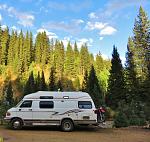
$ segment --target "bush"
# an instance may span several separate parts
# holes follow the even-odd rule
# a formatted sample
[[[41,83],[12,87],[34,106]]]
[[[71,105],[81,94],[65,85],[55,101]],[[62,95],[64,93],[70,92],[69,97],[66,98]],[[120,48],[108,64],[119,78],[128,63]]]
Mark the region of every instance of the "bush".
[[[105,118],[108,119],[113,119],[115,115],[115,111],[113,111],[110,107],[106,107]]]
[[[146,120],[145,117],[144,112],[141,111],[140,113],[139,111],[139,115],[135,114],[132,114],[129,119],[129,124],[132,125],[142,126],[146,124]]]
[[[121,111],[118,113],[117,114],[114,121],[114,126],[118,128],[123,127],[127,127],[128,125],[128,120],[125,114]]]
[[[129,104],[127,104],[122,102],[119,106],[118,111],[123,113],[127,118],[128,122],[128,124],[134,126],[132,125],[137,126],[141,126],[146,124],[146,117],[145,113],[146,113],[144,109],[145,105],[144,104],[140,102],[133,101]]]

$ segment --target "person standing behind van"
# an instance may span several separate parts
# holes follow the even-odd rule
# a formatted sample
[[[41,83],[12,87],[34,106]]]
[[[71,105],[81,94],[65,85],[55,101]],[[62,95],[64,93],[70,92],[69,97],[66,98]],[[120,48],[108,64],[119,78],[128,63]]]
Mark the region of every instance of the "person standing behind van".
[[[103,122],[105,123],[105,109],[103,107],[99,107],[96,111],[97,115],[97,119],[98,123]]]

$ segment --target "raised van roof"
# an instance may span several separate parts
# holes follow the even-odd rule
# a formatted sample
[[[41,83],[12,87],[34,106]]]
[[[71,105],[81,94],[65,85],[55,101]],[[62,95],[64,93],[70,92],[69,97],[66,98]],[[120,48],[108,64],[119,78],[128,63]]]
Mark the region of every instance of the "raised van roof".
[[[39,91],[25,96],[24,97],[23,99],[38,99],[43,98],[44,100],[44,97],[48,99],[51,95],[51,99],[77,99],[85,97],[87,98],[91,98],[88,93],[84,92],[62,92],[48,91]]]

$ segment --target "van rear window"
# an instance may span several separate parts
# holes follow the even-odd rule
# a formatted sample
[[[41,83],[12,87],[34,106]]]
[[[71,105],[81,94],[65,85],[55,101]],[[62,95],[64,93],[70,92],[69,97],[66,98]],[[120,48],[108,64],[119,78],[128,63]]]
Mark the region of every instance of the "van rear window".
[[[92,109],[92,105],[91,101],[79,101],[78,103],[78,107],[81,109]]]
[[[39,103],[39,107],[42,108],[53,108],[54,106],[54,102],[52,101],[40,101]]]

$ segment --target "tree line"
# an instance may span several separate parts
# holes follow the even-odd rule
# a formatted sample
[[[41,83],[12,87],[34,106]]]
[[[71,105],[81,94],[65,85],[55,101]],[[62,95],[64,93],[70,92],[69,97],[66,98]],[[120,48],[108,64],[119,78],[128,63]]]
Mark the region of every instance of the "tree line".
[[[119,122],[122,122],[123,118],[124,118],[123,126],[129,124],[133,125],[136,124],[140,125],[144,124],[145,120],[149,120],[150,122],[150,103],[149,105],[150,99],[150,21],[146,13],[142,7],[140,7],[138,16],[137,17],[134,24],[133,31],[133,36],[129,37],[128,40],[127,47],[126,60],[125,67],[122,66],[118,51],[116,47],[114,45],[113,52],[111,62],[112,66],[111,66],[109,79],[108,84],[108,90],[106,98],[106,104],[111,108],[116,111],[119,111],[119,114],[117,115],[116,124],[120,126]]]
[[[21,99],[25,95],[38,91],[48,91],[84,91],[84,77],[86,73],[89,81],[88,85],[90,82],[90,74],[94,75],[94,81],[96,81],[96,86],[92,86],[96,90],[92,92],[95,99],[97,101],[96,106],[100,106],[100,102],[105,102],[103,97],[103,101],[100,100],[97,94],[99,90],[99,95],[102,96],[105,96],[107,91],[109,71],[111,64],[110,59],[103,59],[103,58],[100,52],[94,57],[93,54],[88,51],[88,48],[86,43],[79,48],[76,42],[74,43],[68,42],[67,47],[64,47],[63,41],[57,40],[50,40],[46,34],[46,32],[39,32],[36,36],[34,41],[33,39],[32,32],[27,31],[24,35],[22,30],[19,32],[11,30],[11,35],[8,27],[3,30],[0,25],[0,89],[1,87],[0,96],[0,100],[7,99],[5,100],[11,104],[16,101]],[[12,93],[6,93],[6,90],[8,90]],[[92,89],[85,88],[89,91]],[[89,84],[88,87],[91,87]],[[11,85],[11,87],[7,86]]]

